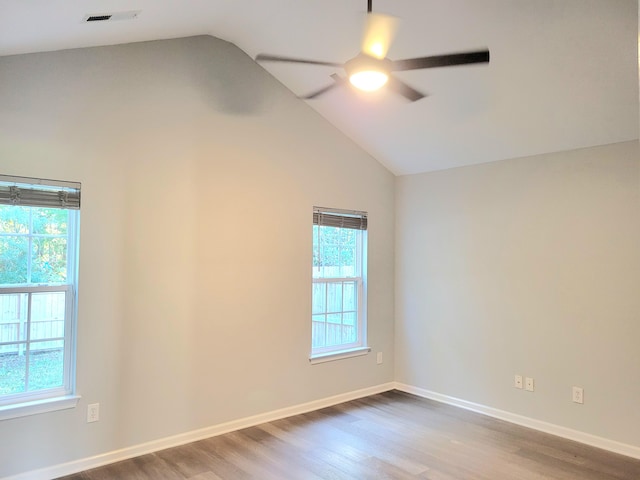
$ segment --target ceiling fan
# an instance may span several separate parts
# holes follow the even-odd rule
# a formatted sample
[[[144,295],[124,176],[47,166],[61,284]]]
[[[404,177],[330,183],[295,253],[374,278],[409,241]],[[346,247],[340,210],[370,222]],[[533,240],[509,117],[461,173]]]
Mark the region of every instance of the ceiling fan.
[[[346,85],[347,81],[357,88],[364,91],[376,91],[386,84],[387,87],[411,101],[416,101],[426,96],[393,76],[391,72],[402,71],[480,63],[489,63],[490,54],[488,50],[483,50],[398,60],[389,60],[386,56],[397,25],[397,18],[385,14],[372,13],[372,0],[368,0],[367,13],[361,51],[358,55],[344,63],[330,62],[287,57],[265,54],[256,55],[256,61],[267,61],[296,63],[337,67],[343,68],[346,73],[347,77],[343,77],[335,73],[331,75],[335,83],[300,98],[307,99],[313,99],[339,86]]]

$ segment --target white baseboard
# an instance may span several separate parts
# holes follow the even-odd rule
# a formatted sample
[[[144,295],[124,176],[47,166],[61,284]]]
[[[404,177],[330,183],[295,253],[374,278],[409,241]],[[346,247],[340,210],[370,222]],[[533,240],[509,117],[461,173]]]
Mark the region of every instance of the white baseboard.
[[[126,448],[66,463],[7,477],[0,480],[47,480],[71,474],[162,450],[260,424],[316,410],[352,400],[395,389],[395,382],[387,383],[289,407],[204,428]]]
[[[441,394],[417,387],[395,382],[395,389],[429,399],[479,413],[488,416],[571,440],[616,453],[635,458],[640,460],[640,447],[611,440],[531,418],[453,397]]]

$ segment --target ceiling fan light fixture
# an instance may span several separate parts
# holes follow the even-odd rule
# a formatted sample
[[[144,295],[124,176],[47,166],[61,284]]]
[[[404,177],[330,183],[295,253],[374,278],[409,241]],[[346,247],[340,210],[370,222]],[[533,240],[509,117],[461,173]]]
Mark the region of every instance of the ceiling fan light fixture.
[[[364,91],[371,92],[380,89],[388,82],[391,69],[391,62],[387,59],[380,59],[364,54],[360,54],[346,63],[345,67],[350,83],[357,88]]]
[[[413,102],[423,99],[426,95],[414,89],[395,76],[390,75],[394,72],[483,63],[488,63],[490,59],[489,49],[482,50],[411,58],[393,61],[386,57],[398,20],[390,15],[372,13],[372,0],[368,0],[368,5],[361,50],[359,54],[344,63],[322,61],[309,59],[262,54],[256,56],[256,61],[271,61],[315,65],[342,68],[346,74],[346,78],[334,72],[331,76],[335,82],[300,98],[313,99],[335,88],[347,84],[347,78],[354,88],[368,92],[376,91],[388,84],[390,90]]]
[[[354,73],[349,76],[349,80],[352,85],[361,90],[369,92],[376,91],[385,85],[388,81],[389,76],[385,72],[374,70],[367,70]]]

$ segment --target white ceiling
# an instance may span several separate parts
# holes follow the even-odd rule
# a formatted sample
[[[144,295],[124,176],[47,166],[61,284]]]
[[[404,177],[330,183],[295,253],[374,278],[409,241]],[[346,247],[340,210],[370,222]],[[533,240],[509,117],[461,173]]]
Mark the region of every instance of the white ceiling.
[[[396,39],[387,56],[396,59],[490,48],[491,64],[397,73],[402,80],[430,96],[413,104],[387,91],[364,98],[348,88],[335,90],[307,103],[396,174],[408,174],[504,159],[638,139],[638,5],[636,0],[374,0],[374,10],[398,16],[402,20]],[[190,0],[160,2],[152,0],[0,0],[0,55],[5,55],[208,34],[233,42],[251,56],[262,53],[342,62],[357,54],[367,0]],[[262,65],[296,94],[302,95],[331,83],[332,67],[267,63]],[[84,24],[84,15],[142,10],[135,20]]]

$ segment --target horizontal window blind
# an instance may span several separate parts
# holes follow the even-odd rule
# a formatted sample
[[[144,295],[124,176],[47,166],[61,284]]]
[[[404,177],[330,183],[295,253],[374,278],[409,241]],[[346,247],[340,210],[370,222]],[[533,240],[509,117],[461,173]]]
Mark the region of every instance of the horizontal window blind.
[[[0,204],[9,205],[51,208],[80,209],[80,190],[81,184],[76,182],[68,182],[22,177],[8,176],[0,175]]]
[[[331,209],[326,208],[314,207],[313,216],[313,225],[336,227],[360,230],[367,230],[367,212],[345,210]]]

